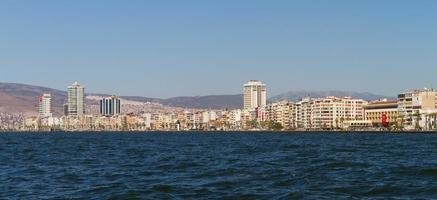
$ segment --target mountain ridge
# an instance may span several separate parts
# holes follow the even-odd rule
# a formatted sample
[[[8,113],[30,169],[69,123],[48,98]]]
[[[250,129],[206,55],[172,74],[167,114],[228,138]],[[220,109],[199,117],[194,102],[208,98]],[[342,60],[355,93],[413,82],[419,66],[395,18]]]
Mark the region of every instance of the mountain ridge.
[[[55,115],[62,115],[63,104],[66,102],[68,92],[47,87],[16,83],[6,83],[0,82],[0,112],[16,112],[31,113],[35,114],[38,109],[38,98],[41,94],[46,93],[52,94],[52,109]],[[216,95],[194,96],[184,96],[168,98],[155,98],[139,96],[119,96],[123,99],[132,101],[158,103],[164,106],[183,108],[206,109],[228,109],[243,108],[243,94],[234,94],[232,95]],[[358,98],[368,100],[374,100],[386,98],[390,100],[394,98],[367,92],[351,92],[338,90],[324,91],[291,91],[274,96],[268,99],[269,102],[275,102],[284,100],[297,101],[305,97],[311,97],[316,98],[330,96],[337,96],[342,97],[349,96],[353,98]],[[87,93],[86,96],[112,96],[107,94]],[[95,104],[97,102],[87,99],[86,103]]]
[[[380,95],[368,92],[364,92],[346,91],[339,90],[317,91],[312,91],[298,90],[296,91],[288,91],[288,92],[277,95],[270,98],[269,99],[270,102],[275,102],[285,100],[294,101],[298,101],[303,98],[309,97],[314,98],[321,98],[329,96],[344,97],[349,97],[353,98],[362,99],[369,101],[384,99],[395,99],[395,97],[386,96],[384,95]]]

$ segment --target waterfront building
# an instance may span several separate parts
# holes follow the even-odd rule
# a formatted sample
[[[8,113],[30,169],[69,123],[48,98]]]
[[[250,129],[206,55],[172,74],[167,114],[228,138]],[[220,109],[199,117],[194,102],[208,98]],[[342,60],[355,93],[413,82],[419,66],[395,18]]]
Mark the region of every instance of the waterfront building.
[[[283,101],[281,102],[273,103],[266,106],[267,116],[265,121],[270,121],[274,122],[279,123],[286,129],[291,129],[295,128],[295,122],[294,124],[295,118],[295,105],[293,102]]]
[[[241,124],[242,124],[241,128],[246,129],[254,129],[258,127],[257,114],[257,110],[255,109],[244,109],[246,110],[242,110],[241,115]]]
[[[51,94],[44,94],[39,97],[39,116],[42,118],[52,117],[51,106]]]
[[[254,109],[265,106],[267,101],[267,94],[266,85],[260,81],[256,80],[252,80],[250,81],[244,85],[244,108],[245,110]]]
[[[344,121],[341,126],[345,130],[355,131],[360,130],[366,130],[372,127],[372,122],[368,120],[347,120],[349,121]]]
[[[340,98],[338,97],[327,97],[325,98],[307,98],[303,99],[295,104],[293,110],[294,114],[292,116],[291,120],[292,126],[296,128],[313,129],[335,129],[342,128],[344,121],[364,120],[364,107],[367,103],[367,101],[360,99],[353,99],[349,97]]]
[[[144,125],[146,130],[150,130],[151,128],[151,124],[153,123],[152,118],[152,114],[150,113],[146,113],[142,114],[142,116],[144,121]]]
[[[314,103],[314,99],[308,97],[303,99],[295,104],[294,112],[293,116],[295,117],[293,126],[296,128],[303,129],[308,129],[313,126],[312,125],[312,108]]]
[[[242,110],[238,109],[233,109],[235,110],[230,110],[226,112],[226,113],[223,117],[225,121],[224,123],[225,127],[230,129],[233,130],[237,130],[241,128],[242,114]]]
[[[79,83],[75,82],[73,85],[69,86],[67,92],[68,92],[67,107],[66,106],[67,112],[67,116],[82,116],[85,114],[84,97],[84,87],[82,87]]]
[[[208,123],[211,121],[215,121],[217,119],[217,115],[216,111],[212,110],[208,110],[210,111],[202,111],[201,119],[201,123],[207,124]]]
[[[269,119],[269,115],[270,109],[269,111],[270,106],[269,104],[267,105],[262,107],[256,108],[256,120],[259,122],[263,122],[268,120]]]
[[[430,129],[435,127],[435,116],[437,112],[437,92],[433,89],[424,89],[422,90],[416,90],[399,94],[398,97],[398,102],[399,122],[400,126],[406,129],[424,130]]]
[[[121,114],[121,99],[115,96],[111,96],[113,97],[102,98],[100,101],[100,114],[103,116],[113,116]]]
[[[327,97],[323,98],[314,100],[312,111],[312,128],[317,129],[333,129],[337,128],[342,127],[342,123],[339,122],[355,120],[364,120],[364,106],[368,103],[361,99],[353,99],[349,97],[340,98],[336,97]]]
[[[365,120],[370,121],[372,122],[372,126],[377,127],[378,127],[384,126],[383,122],[387,126],[391,126],[395,124],[397,122],[398,118],[398,102],[396,101],[390,101],[386,99],[383,100],[375,101],[374,101],[364,106],[365,114]]]

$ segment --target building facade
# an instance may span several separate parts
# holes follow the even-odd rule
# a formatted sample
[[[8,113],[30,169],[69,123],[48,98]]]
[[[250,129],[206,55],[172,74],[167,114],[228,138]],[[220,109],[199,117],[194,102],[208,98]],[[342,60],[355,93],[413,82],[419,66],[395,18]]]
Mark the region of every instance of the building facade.
[[[100,107],[99,105],[100,114],[103,116],[113,116],[121,114],[121,99],[115,96],[111,96],[113,97],[102,98],[100,101]]]
[[[325,98],[307,98],[303,99],[295,104],[293,108],[293,112],[291,122],[293,127],[297,128],[312,129],[333,129],[342,128],[344,121],[351,121],[364,120],[364,107],[367,103],[367,101],[360,99],[353,99],[349,97],[340,98],[336,97],[327,97]]]
[[[281,102],[273,103],[266,106],[266,111],[267,113],[266,120],[269,121],[275,122],[281,124],[283,128],[288,129],[292,129],[296,128],[295,125],[295,105],[293,102],[283,101]]]
[[[68,92],[67,107],[66,106],[67,112],[67,116],[82,116],[85,114],[84,95],[85,89],[79,83],[75,82],[73,85],[69,86],[67,92]]]
[[[244,109],[247,110],[255,110],[256,108],[263,107],[266,105],[267,101],[267,94],[266,85],[260,81],[256,80],[252,80],[250,81],[244,85]]]
[[[368,104],[364,106],[365,112],[365,120],[370,121],[371,121],[373,126],[375,127],[379,127],[384,126],[384,120],[386,124],[386,126],[390,126],[396,123],[398,119],[398,102],[396,101],[380,100],[382,101],[377,101],[371,102]]]
[[[52,117],[51,106],[51,94],[44,94],[40,96],[39,101],[39,115],[41,118],[45,118]]]
[[[433,89],[424,89],[422,90],[416,90],[399,94],[398,97],[399,124],[406,129],[417,129],[415,130],[429,129],[430,126],[435,126],[435,122],[430,122],[430,116],[437,114],[437,92]]]

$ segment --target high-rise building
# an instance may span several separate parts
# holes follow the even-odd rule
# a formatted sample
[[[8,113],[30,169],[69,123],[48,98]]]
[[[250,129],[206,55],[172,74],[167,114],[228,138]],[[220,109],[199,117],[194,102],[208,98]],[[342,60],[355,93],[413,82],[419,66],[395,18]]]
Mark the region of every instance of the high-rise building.
[[[115,96],[111,96],[113,97],[102,98],[100,101],[100,114],[104,116],[110,116],[119,115],[121,112],[121,99]]]
[[[51,108],[51,94],[44,94],[40,96],[39,101],[39,116],[43,118],[48,117],[52,117]]]
[[[256,80],[252,80],[250,81],[244,85],[244,109],[252,109],[252,110],[260,107],[264,107],[266,104],[267,98],[266,85],[261,82],[261,81]]]
[[[67,107],[68,113],[67,111],[68,116],[81,116],[85,114],[84,97],[84,87],[82,87],[79,83],[75,82],[74,84],[68,87],[68,92]]]

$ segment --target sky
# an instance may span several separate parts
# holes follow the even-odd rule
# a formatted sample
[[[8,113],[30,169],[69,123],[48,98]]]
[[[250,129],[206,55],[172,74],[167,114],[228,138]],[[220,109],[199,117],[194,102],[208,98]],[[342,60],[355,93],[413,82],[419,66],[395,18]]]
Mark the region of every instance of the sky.
[[[152,97],[169,97],[242,93],[242,85],[250,79],[259,79],[267,84],[269,97],[292,90],[341,90],[376,93],[393,96],[402,91],[420,88],[437,86],[437,0],[356,0],[303,0],[299,1],[287,0],[146,0],[76,0],[72,1],[64,0],[2,0],[0,4],[0,82],[9,82],[31,84],[65,90],[67,86],[77,81],[84,85],[87,91],[119,95],[138,95]]]

